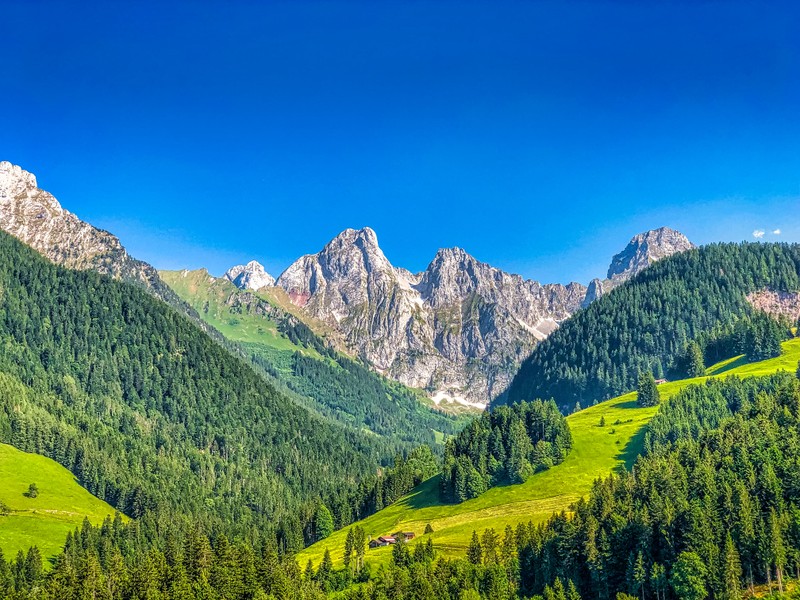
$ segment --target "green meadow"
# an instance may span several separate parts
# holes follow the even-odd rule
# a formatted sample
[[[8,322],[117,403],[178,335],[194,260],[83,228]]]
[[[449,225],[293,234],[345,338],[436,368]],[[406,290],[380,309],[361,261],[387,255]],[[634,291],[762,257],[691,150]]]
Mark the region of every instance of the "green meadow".
[[[657,411],[657,407],[641,408],[636,405],[636,392],[631,392],[567,416],[573,437],[573,448],[564,462],[548,470],[537,473],[522,484],[492,488],[478,498],[459,504],[441,504],[438,497],[438,476],[427,481],[392,505],[358,523],[372,537],[390,534],[400,530],[416,532],[417,537],[412,543],[425,542],[428,536],[422,535],[428,523],[433,528],[432,539],[438,553],[451,557],[463,556],[473,530],[479,531],[491,527],[500,532],[508,525],[515,526],[522,522],[543,522],[555,512],[567,509],[569,505],[590,491],[593,481],[618,469],[630,467],[640,452],[647,424]],[[800,337],[783,343],[784,355],[757,363],[747,363],[744,357],[737,357],[712,366],[704,377],[668,382],[658,387],[663,402],[687,386],[701,382],[710,377],[738,376],[745,377],[766,375],[780,370],[795,371],[800,359]],[[330,551],[335,564],[340,567],[347,529],[343,529],[304,550],[296,558],[302,567],[309,559],[317,566],[326,549]],[[391,548],[386,547],[367,551],[367,561],[373,565],[386,564],[390,561]],[[601,417],[606,424],[600,427]]]
[[[94,524],[100,524],[108,514],[113,517],[115,511],[111,506],[91,494],[77,483],[72,473],[57,463],[41,455],[26,453],[6,444],[0,444],[0,501],[8,507],[9,514],[0,516],[0,546],[7,560],[14,557],[21,550],[25,551],[32,546],[37,545],[45,558],[55,555],[63,546],[68,533],[81,525],[86,516]],[[38,488],[38,497],[30,498],[25,495],[31,483],[35,483]]]

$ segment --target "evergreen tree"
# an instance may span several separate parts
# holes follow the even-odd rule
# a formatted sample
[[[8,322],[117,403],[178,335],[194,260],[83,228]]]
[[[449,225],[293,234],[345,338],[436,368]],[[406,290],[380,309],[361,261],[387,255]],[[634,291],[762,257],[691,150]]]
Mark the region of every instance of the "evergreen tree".
[[[316,573],[316,581],[317,583],[323,591],[329,591],[331,587],[331,579],[333,575],[333,564],[329,549],[326,549]]]
[[[686,376],[690,378],[705,376],[705,367],[703,358],[703,354],[699,345],[694,341],[690,341],[687,345],[685,353]]]
[[[473,531],[472,536],[467,551],[467,558],[470,563],[474,565],[481,565],[483,561],[483,554],[480,540],[476,531]]]
[[[324,504],[320,502],[317,507],[315,516],[316,538],[317,541],[324,539],[331,535],[334,530],[334,525],[333,518],[329,509]]]
[[[354,541],[354,536],[353,529],[349,528],[347,534],[344,547],[343,561],[346,570],[350,568],[353,555],[355,542]]]
[[[670,583],[677,597],[683,600],[702,600],[707,597],[706,582],[706,568],[700,556],[693,552],[684,552],[679,555],[672,572],[670,579]]]
[[[658,405],[660,402],[660,394],[652,373],[648,372],[642,372],[639,377],[639,381],[637,393],[637,403],[643,407],[650,407]]]
[[[722,574],[722,588],[720,596],[721,600],[740,600],[741,596],[741,582],[742,572],[740,558],[739,554],[734,544],[729,531],[726,536],[724,549],[721,556],[722,564],[720,570]]]

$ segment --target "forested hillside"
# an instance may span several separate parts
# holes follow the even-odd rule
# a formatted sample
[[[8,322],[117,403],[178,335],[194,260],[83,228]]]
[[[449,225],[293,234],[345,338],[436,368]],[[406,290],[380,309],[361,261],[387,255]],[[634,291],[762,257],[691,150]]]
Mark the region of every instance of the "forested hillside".
[[[193,516],[221,531],[275,536],[282,547],[297,549],[314,538],[314,518],[321,498],[333,506],[350,497],[358,480],[373,476],[378,465],[389,460],[392,445],[373,435],[356,432],[309,413],[277,392],[247,364],[231,355],[182,315],[136,287],[89,272],[72,271],[55,266],[9,235],[0,233],[0,343],[4,351],[0,355],[0,439],[23,450],[45,454],[68,468],[89,491],[132,517],[162,512]]]
[[[574,505],[574,516],[558,515],[543,526],[527,531],[518,543],[522,592],[540,594],[559,580],[562,587],[571,582],[586,597],[615,598],[617,593],[668,598],[740,598],[742,588],[764,583],[776,590],[782,589],[784,579],[800,569],[800,457],[797,450],[800,445],[800,386],[795,375],[784,373],[769,377],[744,380],[734,378],[689,388],[670,401],[652,421],[646,444],[649,453],[638,460],[631,472],[598,482],[589,498]]]
[[[533,402],[523,402],[509,407],[501,406],[476,418],[457,436],[447,442],[440,480],[440,496],[443,502],[462,502],[478,496],[490,487],[498,485],[524,483],[534,472],[547,469],[563,461],[572,446],[572,437],[565,418],[554,403],[537,400]]]
[[[714,331],[732,327],[737,320],[754,312],[746,298],[747,293],[759,290],[794,291],[800,289],[800,246],[781,244],[714,244],[663,259],[575,315],[538,346],[523,364],[508,391],[508,402],[541,398],[554,398],[561,407],[569,409],[577,403],[585,406],[635,388],[639,371],[651,371],[657,378],[667,376],[685,353],[688,342]]]
[[[238,344],[256,365],[287,388],[298,402],[319,413],[358,429],[366,429],[385,437],[387,443],[395,443],[399,451],[419,444],[438,445],[437,435],[454,435],[465,421],[446,414],[431,407],[427,398],[401,384],[382,377],[361,363],[337,351],[329,340],[324,339],[305,323],[289,312],[270,295],[239,289],[223,278],[213,278],[204,270],[192,271],[162,271],[161,276],[206,322],[216,328],[229,340]]]

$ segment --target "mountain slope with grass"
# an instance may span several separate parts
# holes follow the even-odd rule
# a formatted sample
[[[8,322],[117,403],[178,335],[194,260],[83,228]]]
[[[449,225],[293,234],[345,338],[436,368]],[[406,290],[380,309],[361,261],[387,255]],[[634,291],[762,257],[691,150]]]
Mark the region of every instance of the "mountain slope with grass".
[[[26,551],[33,546],[37,546],[45,558],[53,556],[61,550],[69,532],[81,526],[86,517],[94,525],[100,525],[107,516],[114,519],[115,509],[91,494],[77,483],[76,479],[67,469],[50,459],[40,455],[23,452],[7,444],[0,444],[0,500],[5,514],[0,514],[0,548],[8,559],[15,556],[19,550]],[[35,484],[37,491],[35,495],[29,494],[30,484]]]
[[[443,436],[455,434],[464,422],[434,407],[423,393],[387,379],[337,350],[335,335],[320,334],[285,308],[275,294],[281,291],[267,288],[257,291],[239,289],[226,278],[214,278],[204,270],[192,271],[162,271],[160,277],[209,324],[218,330],[229,340],[238,344],[256,365],[287,387],[298,401],[312,410],[353,427],[371,432],[397,443],[398,449],[407,449],[417,444],[437,445]]]
[[[636,404],[636,392],[631,392],[569,415],[567,419],[573,438],[572,450],[561,464],[533,475],[523,484],[492,488],[477,498],[458,504],[444,504],[439,501],[438,476],[426,481],[411,493],[394,504],[358,523],[372,538],[400,531],[416,532],[417,536],[411,544],[423,543],[430,537],[439,553],[449,557],[463,557],[473,532],[492,527],[500,533],[508,525],[545,522],[554,512],[565,510],[574,502],[589,493],[595,480],[617,470],[630,467],[642,451],[648,423],[658,411],[658,407],[641,408]],[[708,368],[706,376],[669,382],[658,386],[663,403],[689,385],[704,383],[707,379],[736,375],[742,377],[765,376],[782,370],[794,373],[800,360],[800,337],[783,343],[783,355],[755,363],[745,363],[740,356]],[[300,552],[297,557],[301,565],[310,560],[316,565],[328,549],[336,565],[340,566],[347,528]],[[391,560],[391,548],[379,548],[367,551],[367,562],[375,565],[386,564]],[[429,523],[433,529],[433,534],[422,535]]]

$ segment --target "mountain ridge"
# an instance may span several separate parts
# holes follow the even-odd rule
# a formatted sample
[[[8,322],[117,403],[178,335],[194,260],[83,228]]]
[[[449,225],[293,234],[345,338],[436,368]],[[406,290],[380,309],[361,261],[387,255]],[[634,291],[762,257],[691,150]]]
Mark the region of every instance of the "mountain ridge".
[[[504,394],[519,365],[559,324],[656,260],[694,246],[681,234],[666,227],[634,236],[627,248],[613,258],[608,278],[588,283],[544,284],[509,273],[476,259],[460,247],[440,249],[425,270],[416,274],[392,264],[381,250],[374,229],[345,229],[315,254],[306,254],[295,261],[276,280],[256,261],[232,267],[223,276],[241,289],[281,288],[297,311],[335,330],[349,353],[372,366],[378,372],[411,387],[424,389],[437,402],[445,400],[483,409],[490,400]],[[20,239],[52,261],[71,268],[92,270],[138,284],[201,323],[201,318],[166,285],[152,266],[129,255],[117,237],[85,222],[62,207],[51,194],[39,188],[35,175],[4,161],[0,165],[0,228]]]
[[[695,247],[683,234],[665,227],[634,235],[624,250],[613,257],[608,278],[592,280],[587,286],[577,282],[566,284],[546,284],[498,269],[473,257],[461,247],[440,248],[425,270],[417,274],[392,264],[383,253],[373,228],[345,229],[326,244],[318,253],[302,255],[275,280],[275,287],[283,289],[297,308],[343,333],[347,349],[380,372],[407,385],[425,389],[435,401],[444,399],[482,408],[492,399],[504,394],[518,366],[536,346],[569,317],[660,258]]]

